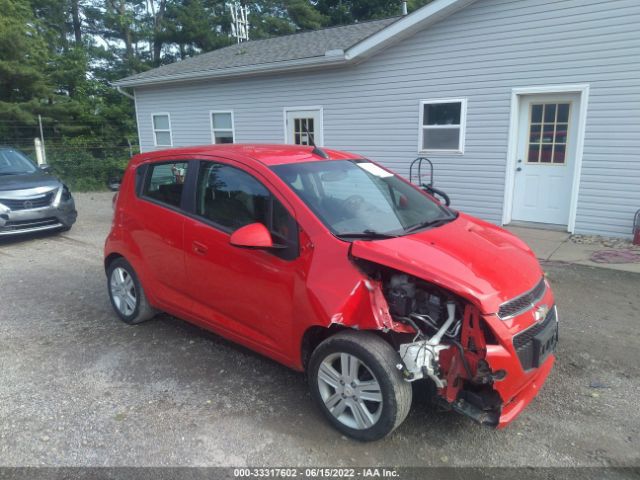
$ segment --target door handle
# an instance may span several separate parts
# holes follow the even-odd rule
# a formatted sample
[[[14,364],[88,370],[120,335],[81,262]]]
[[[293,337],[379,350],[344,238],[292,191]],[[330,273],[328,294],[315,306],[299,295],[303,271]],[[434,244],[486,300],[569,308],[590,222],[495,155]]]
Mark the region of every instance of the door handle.
[[[193,252],[199,255],[205,255],[209,251],[208,250],[207,246],[199,242],[195,241],[192,244],[192,248]]]
[[[522,171],[522,168],[520,167],[519,166],[516,170],[516,172],[518,172]]]

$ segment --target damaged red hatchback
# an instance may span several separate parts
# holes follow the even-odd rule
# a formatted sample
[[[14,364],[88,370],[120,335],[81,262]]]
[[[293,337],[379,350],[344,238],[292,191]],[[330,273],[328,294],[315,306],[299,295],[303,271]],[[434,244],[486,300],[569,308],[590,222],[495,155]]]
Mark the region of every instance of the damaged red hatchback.
[[[502,427],[512,421],[536,395],[552,369],[557,338],[557,313],[551,289],[532,251],[518,238],[495,226],[450,209],[420,189],[369,160],[351,154],[303,146],[221,145],[159,151],[135,156],[128,166],[116,201],[113,224],[105,246],[105,265],[111,302],[118,315],[127,323],[138,323],[164,311],[209,329],[308,375],[311,393],[326,417],[342,433],[361,440],[376,440],[391,432],[407,417],[412,399],[411,381],[431,381],[439,403],[485,424]]]

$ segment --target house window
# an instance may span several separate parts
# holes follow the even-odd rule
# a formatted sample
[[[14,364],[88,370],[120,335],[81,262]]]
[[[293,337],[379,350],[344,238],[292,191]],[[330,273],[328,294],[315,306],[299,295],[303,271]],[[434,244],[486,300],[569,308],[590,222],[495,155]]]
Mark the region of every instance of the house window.
[[[153,125],[154,137],[155,146],[172,146],[172,137],[170,121],[170,117],[168,113],[160,113],[152,115],[152,121]]]
[[[460,154],[464,153],[464,145],[466,110],[466,99],[448,99],[444,100],[436,100],[420,101],[420,119],[419,148],[421,152],[452,153]]]
[[[227,144],[235,142],[233,111],[213,111],[211,114],[212,143],[217,144]]]

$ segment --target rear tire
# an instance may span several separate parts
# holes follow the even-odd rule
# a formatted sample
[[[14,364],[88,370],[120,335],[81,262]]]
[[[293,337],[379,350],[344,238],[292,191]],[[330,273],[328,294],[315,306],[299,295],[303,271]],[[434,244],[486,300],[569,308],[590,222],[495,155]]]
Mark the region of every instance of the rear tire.
[[[134,270],[128,262],[123,258],[119,258],[110,263],[107,271],[108,285],[108,291],[112,306],[122,321],[128,324],[137,324],[151,319],[158,314],[158,311],[151,307],[148,302],[141,284]]]
[[[310,360],[308,370],[309,384],[312,396],[328,420],[342,433],[360,441],[373,441],[385,437],[401,424],[408,415],[412,401],[412,385],[404,380],[395,366],[402,361],[397,352],[385,341],[371,332],[344,331],[328,338],[315,349]]]

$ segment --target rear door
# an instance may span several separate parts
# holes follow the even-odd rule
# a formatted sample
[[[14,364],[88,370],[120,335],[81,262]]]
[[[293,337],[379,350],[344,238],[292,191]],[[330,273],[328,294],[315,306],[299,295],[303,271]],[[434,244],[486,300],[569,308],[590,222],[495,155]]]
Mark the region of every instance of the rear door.
[[[237,340],[251,345],[265,352],[282,353],[288,349],[291,337],[292,308],[298,264],[298,227],[291,210],[266,187],[263,179],[258,179],[255,173],[238,164],[226,161],[200,161],[193,216],[185,224],[185,244],[187,277],[191,280],[190,294],[195,302],[198,316],[205,319],[215,328],[222,329]],[[231,234],[240,227],[257,222],[263,223],[271,231],[274,242],[283,245],[282,249],[264,250],[238,248],[229,243]]]
[[[185,289],[184,244],[184,207],[186,199],[186,178],[193,167],[194,162],[183,160],[169,160],[145,165],[146,172],[138,193],[139,199],[132,215],[136,216],[138,228],[131,231],[145,264],[145,269],[153,283],[153,289],[160,301],[169,305],[184,308],[181,294]]]

